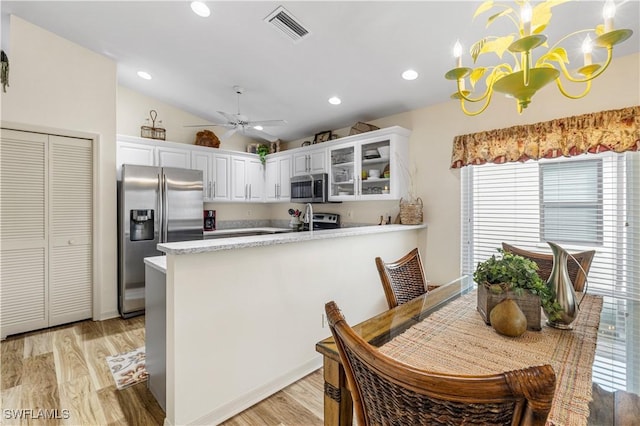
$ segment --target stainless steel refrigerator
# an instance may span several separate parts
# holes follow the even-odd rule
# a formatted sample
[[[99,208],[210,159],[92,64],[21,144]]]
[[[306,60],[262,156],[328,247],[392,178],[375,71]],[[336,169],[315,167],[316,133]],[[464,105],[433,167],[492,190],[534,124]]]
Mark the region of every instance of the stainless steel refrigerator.
[[[156,249],[157,243],[199,240],[203,238],[203,180],[201,171],[177,168],[130,165],[123,165],[121,179],[118,184],[118,293],[120,314],[125,318],[144,313],[145,305],[145,275],[144,258],[163,254]]]

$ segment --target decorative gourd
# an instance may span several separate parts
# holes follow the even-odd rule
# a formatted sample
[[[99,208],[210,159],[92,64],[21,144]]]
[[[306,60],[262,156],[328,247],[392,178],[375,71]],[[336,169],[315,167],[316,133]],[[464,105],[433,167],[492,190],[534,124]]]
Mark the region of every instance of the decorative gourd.
[[[490,322],[494,329],[500,334],[512,337],[517,337],[523,334],[527,328],[527,320],[524,314],[517,304],[511,299],[507,298],[496,305],[490,312]]]

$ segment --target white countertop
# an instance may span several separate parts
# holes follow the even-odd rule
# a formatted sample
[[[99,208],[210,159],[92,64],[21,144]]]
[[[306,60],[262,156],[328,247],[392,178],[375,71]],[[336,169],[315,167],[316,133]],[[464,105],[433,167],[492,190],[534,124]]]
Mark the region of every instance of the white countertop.
[[[426,228],[426,224],[419,225],[376,225],[312,231],[280,233],[239,237],[189,241],[158,244],[157,249],[167,254],[180,255],[202,253],[216,251],[238,249],[250,247],[267,246],[317,240],[383,233],[414,230]]]
[[[155,257],[150,257],[144,258],[144,263],[149,266],[163,273],[166,273],[166,256],[153,256]]]

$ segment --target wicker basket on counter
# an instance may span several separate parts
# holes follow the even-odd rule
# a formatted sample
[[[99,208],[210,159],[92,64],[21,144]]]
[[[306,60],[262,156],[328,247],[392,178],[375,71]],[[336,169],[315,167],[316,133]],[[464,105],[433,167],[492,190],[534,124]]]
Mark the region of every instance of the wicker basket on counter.
[[[421,224],[423,221],[423,203],[420,197],[419,197],[413,202],[406,201],[401,198],[400,203],[400,224],[412,225]]]

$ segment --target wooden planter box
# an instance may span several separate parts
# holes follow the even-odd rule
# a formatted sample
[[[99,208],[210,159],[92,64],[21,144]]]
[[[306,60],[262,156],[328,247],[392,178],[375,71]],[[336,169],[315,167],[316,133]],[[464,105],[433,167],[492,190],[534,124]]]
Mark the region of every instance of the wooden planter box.
[[[510,291],[499,294],[495,294],[483,285],[479,284],[477,292],[477,309],[486,324],[490,325],[490,319],[489,315],[494,306],[496,305],[508,296],[516,302],[524,314],[527,319],[527,330],[537,331],[541,330],[541,304],[539,296],[534,295],[525,291],[521,297]]]

